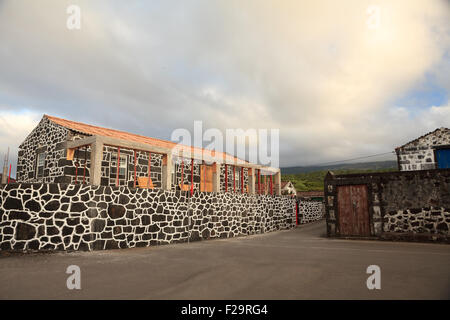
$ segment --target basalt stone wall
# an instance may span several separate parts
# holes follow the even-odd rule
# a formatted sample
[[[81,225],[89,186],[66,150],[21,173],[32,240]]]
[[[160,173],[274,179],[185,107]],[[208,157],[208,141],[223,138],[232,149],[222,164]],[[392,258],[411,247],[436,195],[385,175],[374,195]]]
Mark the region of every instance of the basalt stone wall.
[[[231,193],[196,193],[191,197],[189,192],[139,189],[135,189],[124,186],[119,187],[64,184],[11,184],[0,187],[0,250],[95,250],[138,247],[215,238],[228,238],[291,228],[295,226],[294,200],[289,197],[265,196]]]
[[[339,186],[348,185],[367,185],[368,197],[369,220],[371,235],[383,238],[396,239],[423,240],[436,240],[450,242],[450,169],[436,169],[430,170],[346,175],[335,176],[328,174],[325,180],[327,232],[329,236],[340,236],[339,227],[339,214],[337,196]]]
[[[325,214],[325,208],[323,202],[317,201],[305,201],[299,200],[298,203],[299,212],[298,214],[299,222],[300,224],[304,224],[320,220],[324,218]]]

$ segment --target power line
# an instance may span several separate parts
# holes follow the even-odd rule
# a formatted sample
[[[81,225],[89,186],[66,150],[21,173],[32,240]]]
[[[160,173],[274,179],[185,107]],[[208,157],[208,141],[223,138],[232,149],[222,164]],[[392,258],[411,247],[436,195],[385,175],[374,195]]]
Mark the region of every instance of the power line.
[[[394,151],[389,151],[391,152],[387,152],[373,155],[365,156],[349,159],[337,161],[322,163],[314,165],[308,165],[311,166],[322,166],[332,164],[337,164],[350,161],[359,160],[373,157],[390,154],[394,154],[396,152]]]

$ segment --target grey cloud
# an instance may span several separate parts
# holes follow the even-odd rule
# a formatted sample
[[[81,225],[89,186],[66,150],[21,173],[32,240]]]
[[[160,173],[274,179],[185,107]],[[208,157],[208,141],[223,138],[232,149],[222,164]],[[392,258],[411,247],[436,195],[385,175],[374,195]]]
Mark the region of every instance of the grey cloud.
[[[179,2],[175,1],[35,1],[16,0],[0,2],[0,110],[16,110],[26,108],[37,113],[46,113],[81,121],[167,139],[174,128],[192,128],[193,120],[204,120],[204,127],[229,128],[281,128],[281,165],[312,164],[361,155],[388,151],[418,130],[429,130],[450,121],[448,113],[438,116],[429,109],[424,111],[430,120],[414,127],[414,120],[404,113],[404,118],[385,118],[393,109],[392,101],[406,92],[428,72],[435,72],[442,84],[448,77],[439,65],[448,65],[449,29],[446,22],[450,17],[444,1],[399,1],[393,4],[389,1],[380,1],[380,6],[396,19],[384,19],[387,30],[380,30],[379,35],[367,31],[365,25],[367,1],[332,2],[328,1],[301,2],[297,1],[228,1],[224,2],[202,1]],[[69,32],[65,27],[67,4],[79,4],[82,10],[82,30]],[[410,33],[415,34],[414,41],[409,38]]]

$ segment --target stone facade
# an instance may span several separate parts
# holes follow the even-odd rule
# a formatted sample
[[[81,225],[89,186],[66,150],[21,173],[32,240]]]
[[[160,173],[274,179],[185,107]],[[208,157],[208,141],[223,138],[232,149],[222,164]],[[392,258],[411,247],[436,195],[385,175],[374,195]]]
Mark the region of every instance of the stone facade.
[[[436,168],[436,162],[434,148],[438,146],[450,145],[450,129],[444,128],[440,128],[432,132],[408,143],[403,146],[396,149],[399,169],[400,171],[423,170],[427,170]]]
[[[138,247],[215,238],[226,238],[268,232],[295,227],[295,200],[290,197],[231,193],[203,193],[197,192],[191,197],[189,192],[139,189],[130,188],[126,186],[119,187],[66,184],[11,184],[0,187],[0,250],[95,250]]]
[[[369,223],[371,236],[383,238],[397,239],[412,239],[450,241],[450,169],[435,169],[431,170],[342,175],[336,175],[328,174],[325,180],[325,185],[327,230],[328,236],[340,236],[339,225],[339,216],[337,198],[337,190],[339,186],[358,185],[366,185],[368,192]]]
[[[304,224],[321,220],[325,217],[325,208],[323,203],[319,201],[304,201],[300,200],[299,202],[298,200],[298,211],[299,209],[298,216],[299,224]]]
[[[44,117],[39,124],[19,147],[17,174],[17,181],[27,183],[80,183],[89,184],[90,152],[90,147],[81,148],[74,153],[73,160],[67,160],[67,142],[87,137],[87,136],[70,130],[56,124]],[[101,185],[115,186],[117,179],[117,160],[118,148],[105,146],[103,153],[101,172]],[[134,151],[121,148],[120,155],[126,158],[126,165],[125,174],[119,174],[119,185],[133,187],[134,183]],[[155,188],[160,188],[162,179],[162,155],[151,153],[151,178]],[[148,176],[148,163],[149,153],[137,151],[136,176]],[[38,176],[36,169],[37,165],[37,154],[41,152],[45,152],[45,168],[42,176]]]
[[[75,171],[75,167],[74,163],[65,162],[66,152],[65,142],[69,139],[69,131],[66,129],[53,123],[44,117],[39,124],[19,147],[17,171],[17,180],[25,182],[41,182],[48,183],[59,182],[58,178],[64,176],[69,176]],[[38,177],[36,172],[37,160],[37,154],[40,152],[46,152],[45,163],[45,168],[42,177]]]
[[[67,160],[67,142],[88,137],[88,136],[56,124],[44,116],[39,124],[19,147],[17,173],[17,181],[24,183],[51,183],[90,184],[90,166],[91,150],[89,146],[78,149],[73,156],[73,160]],[[134,187],[135,163],[134,150],[120,148],[120,157],[124,167],[119,172],[119,179],[117,179],[117,159],[119,151],[117,147],[105,146],[103,150],[103,155],[101,165],[101,176],[100,185],[105,186],[116,186],[117,182],[119,186]],[[149,167],[149,157],[151,157],[150,174],[154,188],[162,188],[162,167],[163,155],[155,153],[136,151],[136,177],[148,177]],[[191,184],[191,159],[175,157],[172,172],[172,190],[179,190],[180,183]],[[228,164],[228,192],[243,193],[248,193],[249,183],[248,168],[243,168],[243,177],[244,185],[241,187],[241,168],[236,166],[235,179],[233,183],[233,166]],[[199,191],[201,182],[200,171],[201,161],[195,159],[194,163],[193,178],[194,190]],[[45,152],[45,159],[43,172],[39,176],[37,168],[38,154]],[[225,166],[222,164],[220,174],[221,181],[220,190],[225,192]],[[181,176],[183,172],[183,180]]]

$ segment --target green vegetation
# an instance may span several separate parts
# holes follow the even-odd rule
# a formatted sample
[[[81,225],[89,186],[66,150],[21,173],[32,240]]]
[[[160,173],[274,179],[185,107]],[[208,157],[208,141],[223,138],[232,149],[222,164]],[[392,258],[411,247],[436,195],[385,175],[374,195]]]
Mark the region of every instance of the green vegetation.
[[[283,174],[281,178],[283,182],[284,181],[291,181],[294,185],[297,191],[318,191],[323,190],[324,184],[324,180],[326,173],[327,175],[328,170],[322,170],[318,171],[304,173],[290,174]],[[345,174],[362,173],[383,172],[396,171],[396,168],[387,168],[385,169],[351,169],[333,170],[333,174]]]

